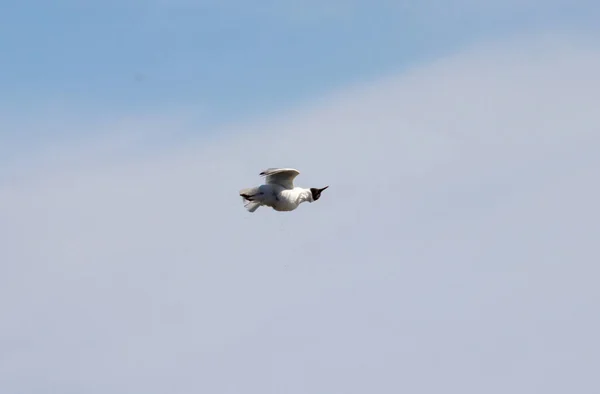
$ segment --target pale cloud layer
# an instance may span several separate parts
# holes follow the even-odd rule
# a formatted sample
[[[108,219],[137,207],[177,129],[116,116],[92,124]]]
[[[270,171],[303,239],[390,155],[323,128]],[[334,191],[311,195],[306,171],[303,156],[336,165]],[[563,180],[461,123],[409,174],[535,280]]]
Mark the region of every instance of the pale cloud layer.
[[[399,75],[343,91],[266,121],[230,127],[223,138],[199,141],[177,148],[152,149],[152,154],[104,156],[92,148],[72,147],[75,168],[51,166],[30,172],[27,179],[2,184],[0,202],[0,393],[367,393],[596,393],[600,388],[596,375],[600,364],[598,264],[600,136],[600,46],[567,37],[549,37],[476,48]],[[304,186],[330,186],[319,201],[285,214],[262,209],[247,214],[236,191],[259,182],[258,171],[270,166],[294,166],[302,171],[296,182]]]

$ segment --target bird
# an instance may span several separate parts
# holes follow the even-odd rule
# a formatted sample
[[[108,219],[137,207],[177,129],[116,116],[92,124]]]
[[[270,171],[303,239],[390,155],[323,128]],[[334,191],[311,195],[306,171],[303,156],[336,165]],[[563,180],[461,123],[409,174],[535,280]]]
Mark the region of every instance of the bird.
[[[322,192],[329,187],[317,188],[303,188],[294,186],[294,180],[300,173],[297,169],[291,168],[268,168],[258,175],[265,177],[265,183],[261,185],[240,190],[239,195],[243,198],[244,206],[250,213],[254,212],[261,206],[270,207],[276,211],[283,212],[287,212],[295,210],[301,203],[306,202],[312,203],[320,198]]]

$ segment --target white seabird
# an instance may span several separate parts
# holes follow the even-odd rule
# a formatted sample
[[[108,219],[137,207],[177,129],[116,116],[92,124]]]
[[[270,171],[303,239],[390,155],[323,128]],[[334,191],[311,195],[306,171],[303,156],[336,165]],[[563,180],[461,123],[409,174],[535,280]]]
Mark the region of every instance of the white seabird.
[[[320,198],[321,192],[329,187],[320,188],[307,188],[295,187],[293,182],[299,171],[292,168],[269,168],[258,174],[266,177],[265,184],[250,188],[240,190],[239,194],[243,199],[244,205],[249,212],[254,212],[261,206],[265,206],[270,207],[277,211],[291,211],[297,208],[301,203],[306,202],[312,203]]]

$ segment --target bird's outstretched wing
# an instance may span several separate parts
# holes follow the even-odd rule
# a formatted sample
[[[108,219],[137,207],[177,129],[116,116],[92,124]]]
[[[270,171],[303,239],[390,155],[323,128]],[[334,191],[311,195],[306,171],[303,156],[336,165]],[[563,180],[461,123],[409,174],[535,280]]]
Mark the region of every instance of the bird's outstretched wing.
[[[293,182],[296,176],[299,175],[299,171],[295,169],[289,168],[268,168],[259,174],[266,177],[266,184],[277,184],[284,187],[288,189],[293,189],[294,187]]]

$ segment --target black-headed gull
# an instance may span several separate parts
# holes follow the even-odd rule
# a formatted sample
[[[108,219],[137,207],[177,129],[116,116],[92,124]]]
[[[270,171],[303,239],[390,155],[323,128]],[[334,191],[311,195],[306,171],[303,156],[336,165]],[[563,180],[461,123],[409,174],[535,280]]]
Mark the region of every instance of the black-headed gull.
[[[258,186],[240,190],[239,194],[243,199],[244,205],[249,212],[254,212],[261,206],[265,206],[270,207],[277,211],[291,211],[297,208],[301,203],[306,202],[312,203],[320,198],[321,192],[329,187],[319,188],[307,188],[295,187],[293,181],[300,171],[290,168],[269,168],[258,174],[266,177],[265,184]]]

